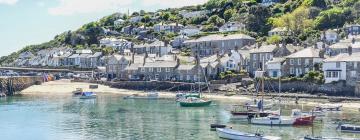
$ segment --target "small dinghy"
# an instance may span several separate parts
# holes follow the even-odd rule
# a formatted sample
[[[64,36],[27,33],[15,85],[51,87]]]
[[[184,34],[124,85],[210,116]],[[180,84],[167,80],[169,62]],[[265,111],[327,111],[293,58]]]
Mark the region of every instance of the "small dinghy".
[[[345,124],[339,123],[338,127],[336,129],[341,131],[342,132],[356,133],[360,133],[360,126],[355,125]]]
[[[211,130],[214,131],[217,129],[215,128],[225,128],[226,126],[227,125],[217,124],[211,124],[210,127]]]
[[[71,92],[73,93],[74,96],[79,96],[83,93],[83,89],[81,88],[76,88],[76,90]]]
[[[96,98],[96,94],[93,92],[82,92],[81,97],[80,95],[80,99],[92,99]]]
[[[264,136],[260,134],[256,133],[254,134],[242,132],[227,128],[216,128],[217,133],[220,138],[235,140],[281,140],[281,138],[280,137],[268,136]]]

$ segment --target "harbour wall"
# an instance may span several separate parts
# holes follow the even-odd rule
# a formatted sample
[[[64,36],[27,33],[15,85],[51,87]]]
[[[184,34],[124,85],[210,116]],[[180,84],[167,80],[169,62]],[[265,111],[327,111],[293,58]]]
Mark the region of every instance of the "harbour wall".
[[[19,77],[0,77],[0,92],[1,94],[10,95],[14,95],[14,94],[23,90],[33,85],[37,84],[41,84],[43,81],[43,77],[39,76],[24,76]]]
[[[286,92],[295,93],[302,92],[312,94],[325,94],[331,96],[359,96],[360,94],[355,94],[355,86],[350,86],[348,85],[344,82],[337,82],[326,84],[317,84],[312,82],[300,81],[289,81],[287,82],[281,82],[281,86],[280,87],[282,92]],[[269,81],[265,82],[265,88],[266,90],[275,92],[279,91],[279,82],[277,81]]]

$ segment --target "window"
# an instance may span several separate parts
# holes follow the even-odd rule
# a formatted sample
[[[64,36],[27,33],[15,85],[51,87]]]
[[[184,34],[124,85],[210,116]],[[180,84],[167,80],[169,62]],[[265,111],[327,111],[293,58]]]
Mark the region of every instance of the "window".
[[[194,81],[197,81],[197,77],[198,76],[194,75]]]
[[[333,78],[338,78],[339,76],[339,72],[338,71],[334,71],[333,74]]]
[[[309,65],[310,62],[309,59],[305,59],[305,65]]]
[[[358,72],[355,71],[351,71],[350,73],[351,77],[356,77],[356,73]]]
[[[294,60],[292,59],[290,59],[290,65],[294,65]]]
[[[329,71],[326,72],[326,77],[329,78],[331,78],[331,72]]]
[[[153,72],[153,68],[149,68],[149,72]]]
[[[190,75],[187,75],[186,80],[190,81],[188,80],[190,80]]]
[[[257,54],[253,54],[253,60],[257,60]]]
[[[295,71],[293,67],[291,67],[290,70],[290,74],[295,74]]]
[[[356,70],[358,66],[358,62],[354,62],[354,67]]]
[[[183,76],[181,74],[179,77],[180,82],[181,81],[183,80]]]
[[[305,68],[305,73],[308,73],[309,72],[309,68]]]
[[[298,62],[298,65],[301,65],[301,59],[300,58],[296,60],[298,60],[297,64]]]
[[[266,54],[266,59],[269,60],[270,60],[270,54]]]
[[[170,68],[166,68],[166,72],[170,72],[172,70]]]
[[[157,72],[161,72],[161,68],[157,68]]]
[[[257,65],[255,61],[253,64],[253,68],[257,68]]]
[[[336,68],[340,68],[340,62],[336,62]]]
[[[145,68],[141,68],[141,72],[145,72]]]

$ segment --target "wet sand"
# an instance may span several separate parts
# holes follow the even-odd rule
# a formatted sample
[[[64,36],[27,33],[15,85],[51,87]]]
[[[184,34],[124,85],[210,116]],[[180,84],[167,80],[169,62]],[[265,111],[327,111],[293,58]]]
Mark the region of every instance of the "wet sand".
[[[22,91],[21,94],[26,95],[40,95],[44,94],[49,95],[49,94],[69,96],[72,95],[72,91],[73,91],[77,88],[81,88],[85,91],[90,91],[95,92],[98,94],[117,94],[126,96],[127,95],[137,94],[141,95],[145,95],[144,91],[129,90],[123,89],[110,88],[109,86],[102,85],[98,85],[98,89],[89,89],[90,83],[69,82],[71,80],[59,80],[57,81],[52,81],[45,83],[41,85],[35,85],[28,88]],[[330,105],[339,104],[343,106],[344,108],[354,110],[359,110],[360,106],[360,102],[350,102],[334,103],[330,103],[324,99],[300,99],[299,102],[300,105],[316,106],[317,105]],[[235,101],[243,102],[252,101],[254,96],[249,95],[245,95],[225,96],[222,94],[205,94],[206,97],[211,99],[223,101],[237,102]],[[176,93],[172,92],[159,92],[159,96],[162,98],[174,98]],[[295,100],[290,98],[282,98],[282,102],[288,104],[295,104]],[[265,100],[271,101],[268,96]]]

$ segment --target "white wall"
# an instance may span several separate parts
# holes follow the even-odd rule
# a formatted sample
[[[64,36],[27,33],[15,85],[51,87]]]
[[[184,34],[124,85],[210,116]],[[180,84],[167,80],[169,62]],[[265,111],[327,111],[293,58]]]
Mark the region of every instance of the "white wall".
[[[323,69],[324,73],[325,83],[330,83],[334,81],[345,80],[346,80],[346,63],[344,62],[340,62],[340,66],[338,69],[336,66],[336,62],[324,62],[323,65]],[[340,73],[339,78],[330,78],[326,76],[327,69],[328,70],[340,70]]]

